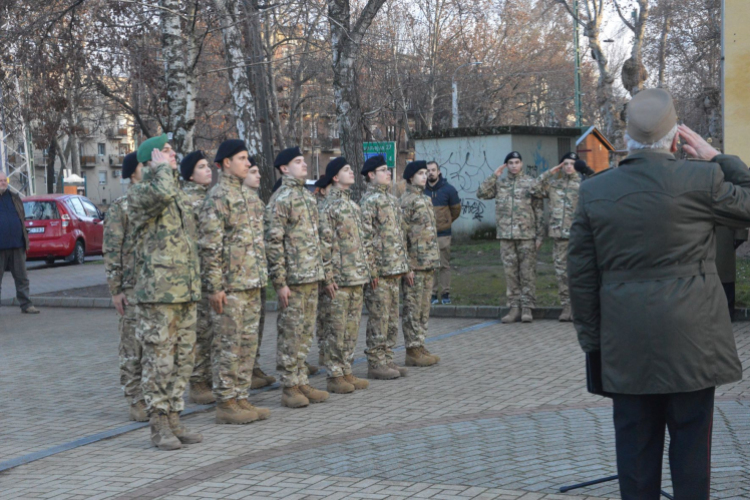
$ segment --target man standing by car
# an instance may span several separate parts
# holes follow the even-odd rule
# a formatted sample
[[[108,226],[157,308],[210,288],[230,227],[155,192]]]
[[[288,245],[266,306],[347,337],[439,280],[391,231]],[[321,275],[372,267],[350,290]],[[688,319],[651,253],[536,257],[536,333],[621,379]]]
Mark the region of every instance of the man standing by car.
[[[136,337],[136,322],[135,307],[136,303],[133,289],[134,257],[134,240],[128,216],[128,196],[124,195],[115,200],[107,211],[104,224],[103,247],[103,255],[106,275],[113,303],[119,315],[118,331],[120,336],[119,353],[120,383],[130,406],[130,419],[141,422],[149,421],[141,388],[141,377],[142,371],[141,360],[142,348]],[[131,187],[140,181],[142,173],[142,164],[138,162],[136,152],[125,155],[122,166],[122,179],[130,179]]]
[[[451,225],[461,214],[461,201],[455,188],[446,181],[442,176],[437,162],[432,161],[427,163],[428,176],[424,194],[431,198],[437,226],[437,238],[440,255],[439,267],[435,269],[432,292],[431,304],[438,304],[438,296],[443,305],[450,305],[450,281],[451,277],[450,260],[451,234]]]
[[[10,190],[8,179],[4,171],[0,170],[0,286],[6,266],[10,268],[11,274],[15,282],[17,296],[22,312],[29,314],[37,314],[41,311],[34,307],[29,297],[29,281],[26,268],[26,251],[29,245],[28,235],[24,224],[25,214],[21,198]]]

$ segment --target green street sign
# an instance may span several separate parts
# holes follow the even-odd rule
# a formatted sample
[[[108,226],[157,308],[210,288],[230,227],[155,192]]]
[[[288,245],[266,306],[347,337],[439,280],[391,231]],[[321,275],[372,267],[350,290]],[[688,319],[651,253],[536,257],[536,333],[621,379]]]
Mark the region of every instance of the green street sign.
[[[396,142],[363,142],[364,158],[366,160],[373,156],[382,155],[386,158],[386,163],[389,169],[395,168],[396,164]]]

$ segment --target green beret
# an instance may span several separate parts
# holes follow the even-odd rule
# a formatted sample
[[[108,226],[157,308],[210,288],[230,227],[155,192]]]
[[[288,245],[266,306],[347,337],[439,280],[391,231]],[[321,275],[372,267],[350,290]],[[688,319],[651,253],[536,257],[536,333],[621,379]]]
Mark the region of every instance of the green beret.
[[[153,149],[157,149],[161,151],[164,146],[168,141],[168,134],[163,134],[159,136],[152,137],[146,140],[138,147],[137,154],[137,161],[144,164],[149,161],[150,161]]]

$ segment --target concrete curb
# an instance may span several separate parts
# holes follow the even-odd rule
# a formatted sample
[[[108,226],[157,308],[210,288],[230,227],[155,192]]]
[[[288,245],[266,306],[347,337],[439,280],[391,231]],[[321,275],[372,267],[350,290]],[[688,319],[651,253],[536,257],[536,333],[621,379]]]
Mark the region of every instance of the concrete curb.
[[[508,308],[504,306],[449,306],[437,305],[431,307],[430,317],[498,319],[507,314]],[[53,297],[42,297],[32,297],[34,305],[42,307],[88,308],[114,308],[111,298]],[[556,320],[562,311],[560,307],[535,308],[534,313],[534,319]],[[750,321],[750,308],[736,309],[735,320],[739,322]],[[0,306],[19,306],[17,298],[0,300]],[[269,300],[266,304],[266,312],[275,312],[279,309],[277,302]],[[363,309],[364,314],[367,314],[367,310]]]

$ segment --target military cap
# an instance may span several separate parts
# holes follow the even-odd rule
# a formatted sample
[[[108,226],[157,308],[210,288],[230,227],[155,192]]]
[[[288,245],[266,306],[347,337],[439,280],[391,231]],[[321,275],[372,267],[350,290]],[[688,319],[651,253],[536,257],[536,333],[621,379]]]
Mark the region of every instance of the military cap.
[[[326,188],[330,185],[331,181],[331,179],[329,179],[327,175],[323,175],[315,182],[314,186],[317,188],[322,188],[322,189]]]
[[[630,138],[643,144],[652,144],[664,138],[677,124],[677,115],[672,96],[666,89],[654,89],[642,90],[632,98],[627,107],[627,133]]]
[[[511,151],[505,158],[504,163],[506,163],[511,159],[517,159],[522,161],[522,157],[520,153],[516,151]]]
[[[181,175],[184,180],[189,180],[193,173],[196,165],[199,161],[205,159],[205,156],[202,151],[199,150],[192,152],[185,156],[180,163],[180,171]]]
[[[578,172],[585,175],[590,175],[594,171],[586,164],[585,160],[577,159],[574,164],[574,169]]]
[[[282,166],[287,165],[295,158],[303,155],[299,147],[293,147],[282,150],[277,156],[274,162],[274,167],[279,168]]]
[[[382,155],[377,155],[369,158],[365,161],[361,173],[362,175],[367,176],[368,173],[374,171],[378,168],[387,164],[385,157]]]
[[[251,166],[257,166],[258,164],[254,156],[250,156],[249,155],[248,160]]]
[[[214,162],[221,166],[224,159],[229,158],[243,151],[248,151],[244,141],[237,139],[230,139],[221,143],[217,151]]]
[[[326,169],[325,173],[325,177],[330,178],[332,183],[334,177],[339,173],[341,169],[349,163],[345,157],[341,156],[333,159],[328,163]]]
[[[137,154],[137,161],[144,164],[149,161],[150,161],[153,149],[163,150],[162,149],[168,141],[168,134],[163,134],[159,136],[152,137],[146,140],[138,147]]]
[[[426,161],[421,160],[417,161],[413,161],[408,163],[403,173],[403,178],[407,180],[411,179],[419,170],[423,169],[427,169],[427,165]]]
[[[122,166],[122,170],[121,174],[123,179],[129,179],[136,170],[139,163],[136,152],[133,152],[126,155],[123,160]]]
[[[566,160],[574,160],[574,161],[579,159],[579,156],[574,152],[569,152],[562,156],[560,163],[564,162]]]

